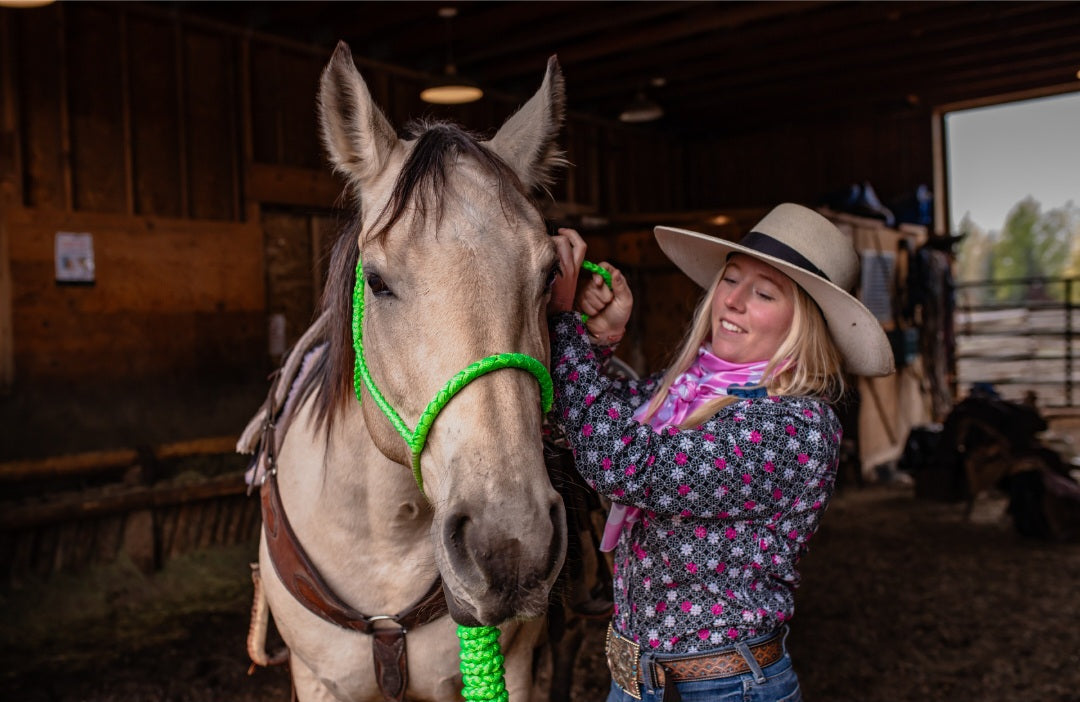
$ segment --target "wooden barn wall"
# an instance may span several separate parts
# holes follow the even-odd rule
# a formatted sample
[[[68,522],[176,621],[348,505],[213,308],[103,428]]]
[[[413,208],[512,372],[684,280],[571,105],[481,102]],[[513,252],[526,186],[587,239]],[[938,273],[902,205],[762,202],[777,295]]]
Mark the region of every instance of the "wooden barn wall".
[[[0,205],[0,331],[10,329],[0,347],[0,387],[43,379],[73,380],[89,376],[197,372],[274,362],[267,354],[269,315],[287,315],[286,345],[296,339],[310,315],[301,308],[317,301],[334,223],[347,220],[341,182],[330,174],[318,137],[315,104],[318,79],[329,52],[141,6],[89,2],[61,3],[31,10],[0,9],[0,128]],[[684,207],[679,151],[673,141],[571,113],[562,142],[572,165],[550,191],[564,213],[664,212]],[[521,99],[495,95],[473,105],[435,108],[418,100],[424,76],[356,56],[357,63],[388,118],[399,127],[416,117],[446,117],[488,136],[518,107]],[[99,272],[94,287],[57,287],[52,274],[52,236],[56,230],[92,233]],[[276,265],[297,250],[304,257]],[[537,65],[537,87],[545,68]]]
[[[331,175],[318,139],[314,96],[327,51],[124,4],[59,3],[30,11],[0,10],[2,37],[0,175],[0,330],[11,328],[0,345],[0,384],[46,377],[79,377],[91,373],[170,373],[273,363],[267,352],[269,316],[284,316],[286,346],[300,335],[320,294],[326,251],[348,214],[341,182]],[[636,214],[697,210],[765,207],[785,199],[811,204],[848,183],[869,181],[886,201],[932,179],[930,116],[924,109],[885,115],[858,114],[839,122],[802,122],[775,129],[679,140],[570,113],[561,141],[571,164],[551,189],[557,212],[609,216],[614,224],[597,235],[613,241],[625,230],[647,230],[650,223],[617,224]],[[492,134],[520,101],[499,95],[462,107],[433,107],[418,100],[423,76],[356,56],[357,63],[388,118],[399,127],[420,116],[451,118],[482,134]],[[100,278],[93,288],[56,287],[50,267],[53,228],[94,233]],[[124,364],[103,366],[119,347],[133,355]]]
[[[869,182],[886,205],[912,192],[920,184],[933,185],[932,116],[929,111],[913,109],[890,115],[860,114],[836,121],[801,122],[763,131],[714,136],[695,140],[692,148],[685,149],[687,204],[692,209],[733,207],[770,206],[785,200],[812,205],[820,203],[823,197],[853,183]]]

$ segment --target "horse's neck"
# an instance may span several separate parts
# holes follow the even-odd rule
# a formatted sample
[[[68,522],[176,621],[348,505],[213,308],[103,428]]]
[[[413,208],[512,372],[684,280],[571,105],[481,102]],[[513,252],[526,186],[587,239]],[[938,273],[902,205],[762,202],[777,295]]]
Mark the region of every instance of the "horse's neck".
[[[323,430],[314,430],[311,420],[313,397],[301,408],[286,437],[279,460],[279,483],[286,512],[303,546],[329,584],[347,602],[366,614],[393,614],[410,605],[427,591],[437,575],[430,536],[431,510],[415,484],[410,469],[386,459],[371,442],[358,403],[352,402],[337,416],[328,442]]]

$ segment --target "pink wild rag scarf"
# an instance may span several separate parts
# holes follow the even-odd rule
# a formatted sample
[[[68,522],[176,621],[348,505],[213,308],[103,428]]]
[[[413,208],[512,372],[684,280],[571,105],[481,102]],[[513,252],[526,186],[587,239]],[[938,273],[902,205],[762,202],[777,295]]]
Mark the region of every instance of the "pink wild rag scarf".
[[[731,363],[716,356],[709,350],[707,341],[698,351],[698,356],[688,369],[677,377],[670,387],[668,395],[658,411],[648,420],[648,424],[658,433],[668,426],[677,426],[695,411],[705,404],[727,394],[730,385],[756,385],[760,382],[768,361],[748,363]],[[612,503],[606,523],[600,549],[605,552],[613,550],[623,529],[627,529],[640,518],[641,508]],[[644,424],[644,417],[650,402],[645,402],[634,414],[634,419]]]

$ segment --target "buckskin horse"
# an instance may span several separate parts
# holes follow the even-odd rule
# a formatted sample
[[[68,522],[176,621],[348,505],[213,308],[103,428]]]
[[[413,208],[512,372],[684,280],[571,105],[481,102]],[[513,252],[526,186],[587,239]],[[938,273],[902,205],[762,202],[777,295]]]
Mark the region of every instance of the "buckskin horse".
[[[563,502],[548,477],[541,443],[543,381],[549,359],[545,306],[557,268],[555,254],[533,191],[548,184],[553,169],[565,163],[555,144],[564,112],[563,78],[553,56],[538,92],[486,142],[447,122],[419,122],[401,139],[374,103],[345,43],[340,43],[321,76],[318,103],[322,139],[334,168],[346,180],[356,213],[332,255],[321,313],[287,358],[264,405],[249,424],[237,448],[258,455],[252,481],[260,487],[264,516],[249,650],[255,662],[272,662],[264,647],[267,606],[287,647],[295,694],[302,700],[460,700],[457,626],[499,626],[510,700],[528,700],[535,694],[534,663],[546,636],[544,618],[551,590],[564,560],[568,537]],[[479,360],[507,354],[533,359],[481,374],[450,393],[419,445],[403,440],[420,432],[428,404],[460,370]],[[366,359],[366,382],[353,377],[356,358]],[[351,324],[355,318],[364,345],[356,347]]]

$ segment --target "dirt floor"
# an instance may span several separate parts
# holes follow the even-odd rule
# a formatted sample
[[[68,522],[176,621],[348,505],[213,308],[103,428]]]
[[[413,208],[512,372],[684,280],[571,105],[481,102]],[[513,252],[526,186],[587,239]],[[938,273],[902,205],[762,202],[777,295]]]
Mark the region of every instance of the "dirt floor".
[[[923,701],[1080,702],[1080,545],[1035,542],[1015,534],[1000,498],[981,498],[971,521],[964,521],[962,506],[915,500],[909,486],[893,484],[848,489],[835,499],[802,567],[804,579],[789,645],[808,701]],[[124,562],[79,575],[7,584],[0,591],[0,699],[26,701],[288,701],[289,683],[284,669],[259,669],[249,676],[244,644],[250,588],[247,564],[254,545],[199,553],[174,560],[149,579]],[[596,623],[577,669],[573,702],[604,699],[608,682],[601,644],[603,623]]]

